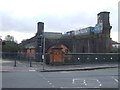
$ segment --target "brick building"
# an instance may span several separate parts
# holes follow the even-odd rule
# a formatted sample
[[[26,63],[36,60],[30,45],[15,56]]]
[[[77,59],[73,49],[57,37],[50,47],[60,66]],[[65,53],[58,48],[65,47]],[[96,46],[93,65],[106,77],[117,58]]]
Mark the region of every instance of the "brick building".
[[[63,35],[62,33],[48,32],[44,32],[44,23],[42,22],[38,22],[37,27],[37,32],[35,36],[27,40],[22,42],[20,45],[22,45],[24,48],[25,49],[20,51],[20,52],[33,53],[39,53],[39,55],[37,54],[32,55],[31,57],[38,58],[39,58],[39,60],[43,60],[41,59],[40,58],[43,52],[43,36],[45,36],[45,53],[50,53],[53,49],[57,47],[62,48],[61,51],[65,53],[105,53],[110,52],[112,43],[111,45],[110,31],[112,27],[111,25],[110,27],[109,16],[110,12],[101,12],[97,14],[97,22],[96,26],[91,28],[90,32],[89,33],[86,31],[87,34],[83,33],[84,34],[78,34],[77,36],[73,34],[72,35],[70,34],[67,36]],[[99,28],[98,25],[102,25],[102,28],[100,28],[101,32],[100,33],[96,33],[96,31],[100,30],[95,28]],[[57,51],[58,50],[54,50],[56,53]],[[59,48],[58,52],[60,53],[59,50],[60,50]],[[71,31],[72,33],[75,31]],[[94,30],[92,29],[94,28]]]

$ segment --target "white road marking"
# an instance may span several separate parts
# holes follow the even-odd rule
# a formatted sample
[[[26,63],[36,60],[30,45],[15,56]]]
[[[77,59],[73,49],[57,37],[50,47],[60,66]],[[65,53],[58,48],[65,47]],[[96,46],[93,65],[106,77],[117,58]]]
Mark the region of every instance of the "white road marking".
[[[31,71],[37,71],[35,70],[28,70]]]
[[[51,82],[50,84],[50,81],[48,81],[50,85],[52,85],[52,86],[52,88],[56,87],[54,85],[53,86]]]
[[[59,87],[62,88],[84,88],[82,87]]]
[[[118,79],[116,79],[113,75],[112,77],[118,84]]]
[[[75,81],[80,81],[79,82],[78,85],[79,84],[87,86],[87,85],[86,81],[78,78],[73,79],[75,78],[73,78],[72,83],[73,84],[77,84],[77,82],[75,83]]]
[[[98,82],[100,87],[103,85],[101,83],[98,79],[97,82]]]
[[[53,89],[55,87],[51,82],[46,79],[48,78],[45,78],[41,73],[40,76],[42,76],[44,80],[46,80],[51,86],[52,84]]]
[[[74,84],[74,80],[75,81],[73,77],[72,84]]]
[[[62,71],[59,73],[72,73],[70,72]]]
[[[87,84],[85,80],[84,81],[85,86],[87,86]]]
[[[94,87],[94,88],[98,88],[102,86],[101,82],[97,79],[85,79],[77,78],[73,78],[72,80],[72,84],[76,84],[85,85],[79,88],[92,87],[93,88]],[[95,81],[93,82],[99,85],[96,86],[95,87],[93,86],[91,86],[91,82],[90,84],[91,80],[92,82]]]

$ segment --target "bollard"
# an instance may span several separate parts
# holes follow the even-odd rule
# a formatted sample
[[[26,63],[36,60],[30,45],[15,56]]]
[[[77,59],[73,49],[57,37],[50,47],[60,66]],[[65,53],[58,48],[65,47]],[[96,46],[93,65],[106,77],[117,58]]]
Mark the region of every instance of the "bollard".
[[[16,59],[15,57],[14,63],[14,67],[16,67]]]
[[[32,63],[31,58],[29,59],[30,63],[30,67],[32,67]]]

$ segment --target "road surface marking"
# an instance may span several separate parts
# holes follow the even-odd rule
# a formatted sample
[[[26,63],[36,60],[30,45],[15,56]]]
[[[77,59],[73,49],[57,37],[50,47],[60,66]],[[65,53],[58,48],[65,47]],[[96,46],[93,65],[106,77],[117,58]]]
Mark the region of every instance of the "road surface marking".
[[[84,81],[85,86],[87,86],[87,84],[85,80]]]
[[[72,81],[72,84],[74,84],[74,78]]]
[[[52,84],[52,88],[56,87],[49,81],[48,82],[51,86]]]
[[[68,72],[64,71],[59,72],[62,73],[72,73],[70,72],[66,71]]]
[[[78,85],[79,84],[87,86],[85,85],[87,85],[86,81],[78,78],[73,79],[75,78],[73,78],[72,83],[73,84],[77,84],[77,81],[79,81]],[[76,83],[75,82],[76,80]]]
[[[118,84],[118,79],[116,79],[116,78],[112,76],[112,77]]]
[[[35,70],[28,70],[31,71],[37,71]]]
[[[46,77],[41,74],[38,74],[43,77],[43,79],[47,81],[49,85],[50,85],[54,88],[55,87],[51,82],[46,79],[48,78],[44,78]]]
[[[59,87],[62,88],[68,88],[66,89],[71,88],[84,88],[82,87]]]
[[[98,82],[100,87],[103,85],[101,83],[98,79],[97,82]]]
[[[73,78],[72,83],[72,84],[76,84],[85,85],[79,88],[90,87],[94,88],[92,87],[97,88],[98,88],[102,86],[101,82],[97,79],[85,79],[77,78]],[[91,82],[96,84],[96,86],[93,85],[93,83],[91,87]]]

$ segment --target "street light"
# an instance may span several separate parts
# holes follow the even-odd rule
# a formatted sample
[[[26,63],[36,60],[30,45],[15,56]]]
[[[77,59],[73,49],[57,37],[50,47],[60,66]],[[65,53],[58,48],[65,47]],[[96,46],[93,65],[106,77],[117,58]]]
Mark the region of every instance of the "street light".
[[[42,57],[43,61],[43,69],[44,71],[45,61],[45,35],[43,38],[43,53]]]
[[[39,45],[40,49],[39,47],[40,51],[40,53],[39,51],[40,55],[40,62],[42,60],[43,48],[43,35],[41,33],[40,38],[40,47]]]
[[[43,35],[40,35],[41,39],[41,46],[39,46],[43,49],[40,51],[43,51],[42,54],[43,65],[43,69],[44,71],[45,61],[45,38],[44,33],[43,31]],[[42,45],[42,43],[43,43],[43,44]]]

